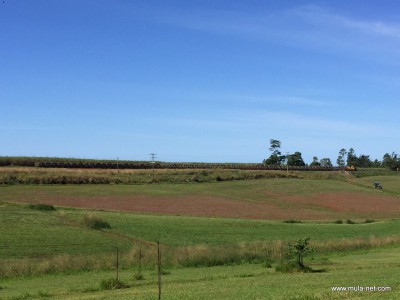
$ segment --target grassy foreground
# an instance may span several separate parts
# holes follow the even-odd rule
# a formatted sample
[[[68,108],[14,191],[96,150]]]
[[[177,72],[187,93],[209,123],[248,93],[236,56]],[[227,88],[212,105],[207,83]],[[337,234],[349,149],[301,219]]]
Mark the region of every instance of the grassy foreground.
[[[341,256],[330,256],[325,258],[324,262],[308,263],[316,270],[325,270],[321,273],[298,273],[288,274],[276,272],[271,268],[266,268],[259,264],[247,264],[235,266],[221,266],[205,268],[190,268],[168,269],[166,275],[162,276],[162,299],[337,299],[398,299],[400,295],[399,282],[400,270],[397,263],[400,259],[399,248],[394,248]],[[67,275],[48,275],[30,278],[18,278],[0,281],[1,290],[0,299],[97,299],[157,299],[157,278],[155,269],[143,270],[144,280],[138,281],[133,279],[134,270],[125,270],[120,273],[120,279],[130,286],[125,289],[108,291],[100,289],[100,282],[104,279],[115,277],[115,273],[107,271],[99,272],[89,272]],[[390,287],[388,291],[360,291],[360,288],[373,287]],[[354,287],[357,291],[332,291],[332,287]]]

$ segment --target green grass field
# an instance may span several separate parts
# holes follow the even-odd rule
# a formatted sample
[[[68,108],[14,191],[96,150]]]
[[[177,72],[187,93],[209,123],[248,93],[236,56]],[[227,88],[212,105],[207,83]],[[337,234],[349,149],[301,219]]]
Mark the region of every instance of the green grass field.
[[[29,208],[27,202],[40,203],[50,199],[78,198],[93,201],[100,198],[143,196],[150,197],[211,197],[228,199],[233,202],[259,203],[266,202],[276,203],[287,197],[311,197],[327,194],[352,194],[371,197],[390,197],[395,204],[400,194],[400,176],[373,175],[368,177],[310,178],[275,178],[207,183],[123,185],[0,185],[0,299],[157,299],[157,290],[155,266],[155,243],[158,239],[162,245],[163,264],[166,272],[162,277],[163,299],[395,299],[400,297],[399,285],[400,213],[394,218],[375,218],[370,224],[356,211],[342,215],[353,220],[357,224],[335,224],[335,219],[303,220],[299,223],[286,223],[281,220],[258,220],[231,218],[187,216],[71,208],[60,206],[54,211],[42,211]],[[264,259],[271,259],[273,268],[284,259],[285,243],[309,236],[316,250],[304,263],[320,273],[281,273],[263,266]],[[99,289],[101,280],[115,277],[115,256],[117,247],[119,252],[120,278],[130,286],[126,289],[107,291]],[[111,229],[96,230],[85,227],[83,221],[86,215],[95,215],[111,224]],[[391,287],[391,291],[379,292],[331,291],[332,286],[360,287],[373,286]],[[132,278],[138,269],[138,249],[143,249],[143,273],[145,280],[136,281]],[[378,181],[384,186],[382,191],[371,188],[374,181]],[[297,220],[295,210],[290,219]],[[311,205],[309,209],[321,209]]]
[[[400,257],[399,248],[371,251],[367,253],[325,257],[325,262],[308,262],[316,270],[323,270],[323,273],[301,273],[287,274],[275,272],[273,268],[266,268],[259,264],[245,264],[234,266],[223,266],[204,268],[188,268],[168,269],[167,275],[162,276],[162,299],[322,299],[396,299],[400,297],[400,292],[398,279],[400,275],[398,264]],[[144,280],[136,282],[133,278],[134,270],[125,270],[120,273],[120,279],[131,286],[126,289],[106,291],[100,289],[101,280],[117,276],[112,271],[88,272],[66,275],[46,275],[29,278],[16,278],[0,281],[1,290],[0,299],[104,299],[157,299],[157,276],[154,268],[143,271]],[[335,292],[331,289],[338,286],[347,287],[378,287],[391,287],[390,291],[381,292],[355,291],[345,291]]]
[[[400,190],[399,177],[397,176],[384,176],[379,176],[359,178],[355,179],[354,182],[360,185],[369,187],[372,186],[373,181],[374,182],[380,182],[383,187],[383,189],[386,193],[395,195],[399,196],[400,194]]]
[[[30,185],[8,186],[0,186],[2,194],[2,199],[6,201],[14,201],[29,197],[36,200],[50,196],[56,197],[59,196],[83,196],[87,197],[102,196],[115,196],[138,195],[161,196],[204,195],[228,197],[232,199],[254,201],[262,201],[277,194],[292,195],[311,195],[326,192],[362,192],[371,193],[376,192],[371,188],[372,184],[371,179],[356,179],[350,182],[340,180],[312,179],[285,179],[274,178],[263,180],[252,180],[228,182],[210,183],[165,184],[121,185]],[[378,177],[384,186],[388,180],[394,183],[399,181],[398,177],[386,176],[388,177]],[[394,184],[390,184],[390,191],[400,194],[400,189]]]
[[[70,223],[61,211],[50,213],[46,213],[19,206],[9,205],[0,205],[0,234],[1,238],[0,253],[0,258],[21,257],[37,257],[49,255],[66,254],[82,254],[103,253],[111,250],[116,246],[126,250],[129,245],[125,242],[116,240],[106,237],[99,232],[85,228],[79,224]]]
[[[131,286],[127,289],[112,291],[102,291],[99,286],[101,280],[115,276],[114,265],[114,246],[118,245],[125,256],[129,254],[127,241],[121,241],[116,234],[152,242],[160,238],[162,243],[169,246],[174,251],[185,245],[209,247],[214,251],[225,250],[244,243],[264,242],[266,246],[274,241],[289,241],[310,235],[317,246],[329,241],[330,245],[345,245],[342,249],[318,252],[307,260],[307,264],[317,270],[326,269],[325,273],[307,274],[287,274],[277,273],[272,269],[264,268],[260,260],[251,264],[244,262],[212,267],[184,267],[168,263],[167,275],[163,276],[163,299],[231,299],[299,299],[311,299],[341,299],[350,297],[382,297],[383,293],[331,292],[330,286],[390,286],[394,291],[385,293],[395,299],[397,282],[393,279],[398,275],[399,240],[390,240],[376,248],[363,244],[352,245],[351,241],[369,238],[373,235],[380,238],[398,236],[400,220],[388,220],[365,224],[337,224],[312,222],[296,224],[289,224],[278,221],[268,221],[155,215],[97,211],[97,215],[110,223],[113,229],[102,231],[91,230],[77,225],[89,211],[76,209],[58,209],[54,212],[45,212],[33,210],[23,205],[4,204],[0,206],[2,247],[1,258],[4,262],[14,263],[19,260],[32,265],[40,258],[49,264],[63,259],[67,269],[39,269],[29,277],[9,276],[0,280],[1,299],[39,299],[44,298],[71,299],[156,299],[157,289],[154,262],[144,263],[144,281],[134,281],[133,276],[138,265],[128,261],[121,256],[121,279]],[[60,257],[63,253],[75,257],[87,257],[90,251],[90,256],[103,259],[108,253],[108,266],[100,266],[95,273],[84,268],[69,268],[70,258]],[[374,276],[365,276],[372,268]],[[83,258],[80,263],[87,263]]]
[[[326,240],[356,238],[383,237],[397,235],[400,227],[400,220],[383,220],[370,223],[360,222],[356,224],[336,224],[332,222],[325,222],[312,221],[292,224],[279,221],[192,217],[145,214],[139,214],[124,212],[111,212],[60,208],[54,212],[45,212],[32,210],[23,205],[10,205],[2,204],[0,208],[0,232],[2,243],[0,250],[0,258],[7,251],[13,256],[47,254],[48,249],[53,249],[55,255],[59,250],[68,254],[83,253],[96,253],[106,252],[116,245],[125,250],[128,246],[126,241],[113,239],[111,234],[107,236],[103,235],[101,231],[92,230],[84,227],[81,223],[85,215],[92,212],[108,222],[112,228],[106,232],[152,242],[159,240],[164,244],[170,246],[181,246],[201,244],[214,245],[221,245],[245,242],[262,241],[292,240],[304,236],[312,236],[314,240]],[[87,248],[92,244],[97,246]]]
[[[373,182],[378,181],[382,184],[384,188],[383,192],[391,194],[400,195],[400,176],[374,176],[360,178],[352,177],[348,178],[344,177],[340,177],[331,179],[323,178],[301,178],[308,172],[296,172],[298,178],[274,178],[255,180],[232,181],[226,182],[173,184],[175,183],[128,185],[16,185],[0,185],[1,196],[0,200],[7,201],[19,200],[28,196],[36,200],[48,196],[84,196],[88,197],[97,196],[114,196],[137,195],[141,194],[153,196],[207,195],[229,197],[233,199],[254,201],[263,200],[274,194],[294,195],[310,195],[328,192],[332,193],[341,192],[357,192],[374,193],[376,192],[372,187]]]
[[[367,238],[371,236],[378,236],[382,237],[396,235],[400,228],[400,220],[385,220],[366,224],[362,222],[355,224],[335,224],[331,222],[316,222],[312,221],[304,223],[292,224],[276,221],[253,220],[175,216],[110,212],[99,212],[95,213],[112,224],[112,230],[133,236],[145,241],[162,241],[165,245],[176,246],[199,244],[220,245],[233,243],[260,241],[292,240],[298,237],[311,236],[318,240],[325,240],[355,238]],[[71,211],[67,212],[71,218],[80,219],[84,213],[80,210]]]

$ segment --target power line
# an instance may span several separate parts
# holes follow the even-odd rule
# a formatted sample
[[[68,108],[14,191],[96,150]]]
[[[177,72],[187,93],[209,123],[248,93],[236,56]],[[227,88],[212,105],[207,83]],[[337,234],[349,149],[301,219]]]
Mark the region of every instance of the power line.
[[[151,161],[154,162],[157,155],[156,153],[152,153],[148,154],[151,156]]]
[[[154,183],[155,175],[154,168],[156,155],[158,154],[154,153],[150,153],[151,158],[152,170],[152,183]]]

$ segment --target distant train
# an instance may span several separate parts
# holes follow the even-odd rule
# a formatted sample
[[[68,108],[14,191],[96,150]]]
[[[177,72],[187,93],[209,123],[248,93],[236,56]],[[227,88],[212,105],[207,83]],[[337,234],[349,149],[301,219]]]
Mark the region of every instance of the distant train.
[[[199,164],[193,163],[162,163],[154,162],[156,163],[148,162],[149,163],[123,162],[119,163],[115,162],[60,162],[36,162],[34,166],[41,168],[66,168],[89,169],[164,169],[228,169],[251,170],[280,170],[303,171],[338,171],[342,170],[351,171],[356,171],[355,166],[347,167],[333,167],[311,166],[288,166],[284,165],[280,166],[275,165],[251,164],[233,164],[211,163],[203,163]]]

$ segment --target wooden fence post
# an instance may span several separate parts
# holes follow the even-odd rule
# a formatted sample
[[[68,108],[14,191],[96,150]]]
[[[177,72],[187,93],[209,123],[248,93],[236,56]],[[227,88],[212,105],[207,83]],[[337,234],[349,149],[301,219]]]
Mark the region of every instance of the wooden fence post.
[[[158,279],[158,299],[160,300],[161,298],[161,259],[160,244],[158,240],[157,243],[157,261]]]
[[[142,249],[140,246],[139,251],[139,274],[141,277],[142,271]]]
[[[116,249],[116,279],[118,282],[119,278],[119,251],[117,247]]]

